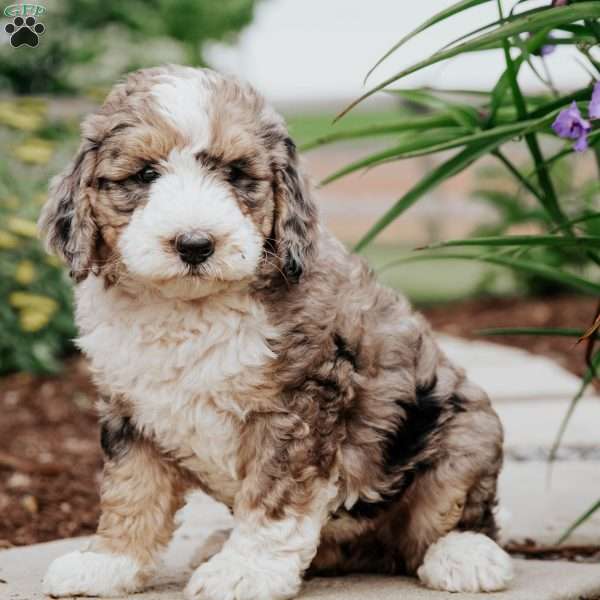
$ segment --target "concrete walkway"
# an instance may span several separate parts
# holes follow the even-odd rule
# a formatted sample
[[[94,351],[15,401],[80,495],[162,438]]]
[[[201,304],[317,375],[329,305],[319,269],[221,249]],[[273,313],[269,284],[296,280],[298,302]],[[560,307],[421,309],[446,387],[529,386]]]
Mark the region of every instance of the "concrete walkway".
[[[506,436],[506,459],[499,486],[500,504],[510,516],[502,535],[503,541],[533,540],[540,544],[552,544],[570,523],[600,497],[600,437],[597,430],[600,419],[600,399],[591,395],[585,397],[576,411],[548,483],[546,458],[561,419],[580,381],[547,359],[536,357],[522,351],[481,342],[469,342],[440,336],[442,348],[456,361],[466,367],[471,378],[488,390],[496,409],[503,420]],[[190,561],[210,532],[231,526],[231,520],[226,510],[202,494],[192,495],[180,515],[181,524],[165,558],[165,569],[145,593],[134,595],[138,600],[177,600],[182,598],[181,590],[190,572]],[[600,600],[600,565],[565,562],[515,560],[517,577],[508,591],[491,595],[500,600]],[[434,592],[425,589],[414,579],[358,576],[332,579],[316,579],[305,583],[301,598],[308,600],[431,600],[481,598],[481,595]],[[0,600],[41,600],[40,582],[47,566],[53,558],[82,546],[86,539],[72,539],[0,552]],[[574,544],[600,544],[600,513],[579,529],[568,542]]]
[[[516,560],[516,577],[509,591],[489,595],[495,600],[597,600],[600,596],[600,565]],[[484,599],[487,595],[434,592],[423,588],[417,580],[401,577],[354,576],[345,578],[315,579],[306,583],[300,596],[301,600],[450,600]],[[40,591],[40,583],[48,563],[53,559],[67,552],[80,548],[83,539],[76,539],[42,544],[25,548],[0,552],[0,578],[7,582],[0,584],[0,599],[5,600],[41,600],[45,597]],[[132,596],[136,600],[183,600],[182,590],[191,571],[186,567],[193,550],[189,541],[177,538],[166,558],[165,574],[150,586],[146,592]]]

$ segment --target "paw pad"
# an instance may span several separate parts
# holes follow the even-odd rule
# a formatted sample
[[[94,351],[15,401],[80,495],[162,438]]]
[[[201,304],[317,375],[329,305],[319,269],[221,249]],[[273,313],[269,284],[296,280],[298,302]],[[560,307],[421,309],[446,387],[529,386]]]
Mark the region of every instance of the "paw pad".
[[[36,47],[39,42],[39,36],[45,32],[45,26],[41,23],[37,23],[35,17],[31,16],[24,19],[20,16],[13,18],[13,22],[5,25],[5,30],[10,36],[10,42],[12,46],[16,48],[25,45],[32,47]]]

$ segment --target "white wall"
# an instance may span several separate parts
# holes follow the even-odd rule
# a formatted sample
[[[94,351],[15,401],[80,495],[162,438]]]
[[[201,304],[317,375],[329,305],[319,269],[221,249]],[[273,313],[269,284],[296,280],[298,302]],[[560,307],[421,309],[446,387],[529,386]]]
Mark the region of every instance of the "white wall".
[[[234,48],[216,44],[208,49],[209,60],[215,67],[238,74],[252,82],[272,100],[280,104],[303,104],[315,102],[334,104],[354,97],[362,91],[362,78],[375,60],[403,35],[413,29],[431,15],[457,0],[265,0],[258,5],[255,22],[242,34]],[[461,34],[497,19],[496,2],[489,2],[426,32],[397,53],[373,75],[369,83],[375,83],[408,65],[427,56]],[[463,87],[484,89],[490,87],[503,69],[503,59],[500,53],[460,57],[432,67],[403,81],[402,86],[429,85],[440,87]],[[559,87],[567,89],[590,79],[581,68],[576,64],[573,51],[560,49],[547,59]],[[540,89],[540,84],[527,67],[521,78],[527,89]],[[512,0],[503,2],[507,8],[513,5]],[[548,4],[551,0],[539,0],[537,4]]]

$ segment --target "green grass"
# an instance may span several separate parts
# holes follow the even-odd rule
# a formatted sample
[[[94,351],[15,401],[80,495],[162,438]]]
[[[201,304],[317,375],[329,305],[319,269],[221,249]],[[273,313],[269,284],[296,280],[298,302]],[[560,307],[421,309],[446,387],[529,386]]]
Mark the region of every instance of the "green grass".
[[[322,135],[340,131],[349,130],[375,124],[386,124],[396,122],[403,114],[402,108],[374,112],[357,110],[350,113],[344,119],[337,123],[332,123],[335,113],[333,109],[331,113],[320,112],[286,115],[286,120],[292,137],[298,146],[313,140]]]
[[[474,261],[449,260],[441,262],[433,261],[403,264],[377,273],[381,282],[406,294],[413,303],[420,304],[431,304],[455,301],[477,296],[483,293],[508,294],[515,291],[514,279],[507,270],[488,266]],[[393,260],[412,254],[412,249],[391,246],[375,245],[369,247],[362,252],[376,271]]]

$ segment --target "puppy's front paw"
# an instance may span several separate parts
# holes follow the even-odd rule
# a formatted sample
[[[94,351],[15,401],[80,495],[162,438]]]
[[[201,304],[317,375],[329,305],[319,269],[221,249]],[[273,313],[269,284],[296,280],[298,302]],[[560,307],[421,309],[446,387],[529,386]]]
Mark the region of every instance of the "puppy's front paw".
[[[422,565],[417,572],[419,579],[429,588],[453,592],[490,592],[505,589],[513,577],[513,565],[509,555],[487,536],[471,532],[451,532],[432,545],[427,551]]]
[[[54,597],[77,596],[117,596],[138,590],[142,584],[139,567],[130,557],[93,552],[85,552],[75,551],[60,557],[52,562],[43,580],[43,592]]]
[[[289,561],[276,559],[265,554],[250,556],[243,556],[232,550],[224,550],[199,567],[193,574],[184,592],[185,600],[285,600],[296,596],[301,584],[299,567],[290,565]]]

